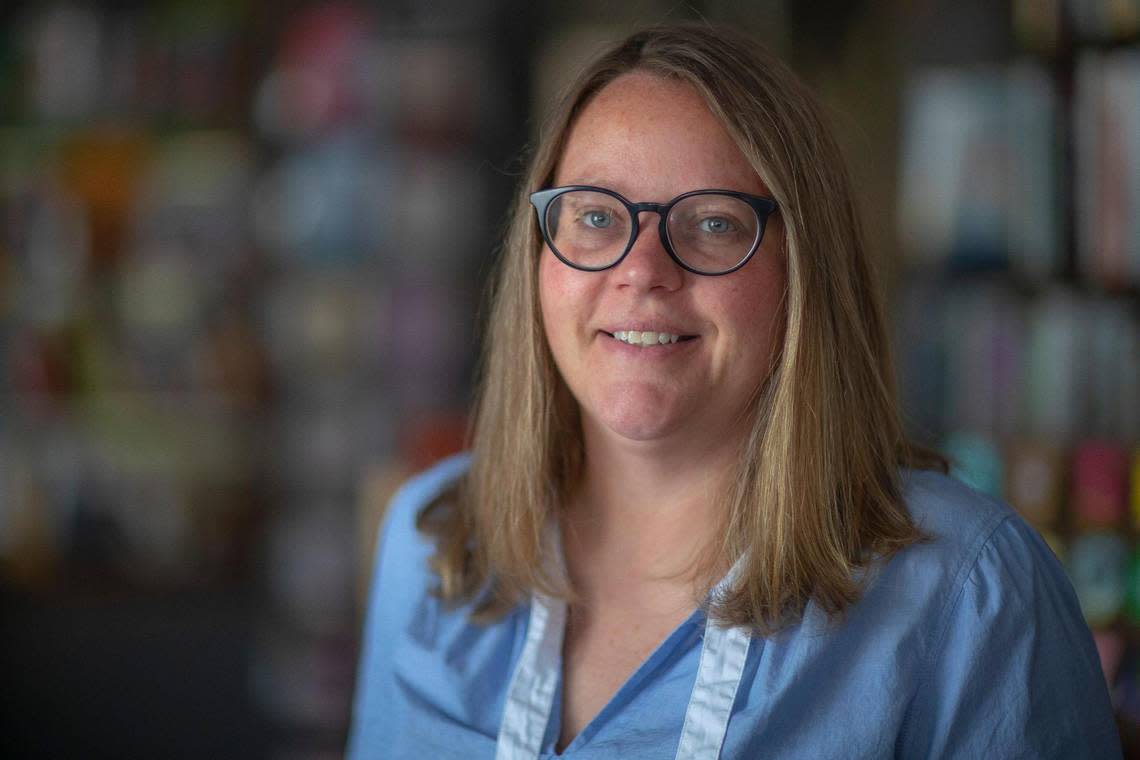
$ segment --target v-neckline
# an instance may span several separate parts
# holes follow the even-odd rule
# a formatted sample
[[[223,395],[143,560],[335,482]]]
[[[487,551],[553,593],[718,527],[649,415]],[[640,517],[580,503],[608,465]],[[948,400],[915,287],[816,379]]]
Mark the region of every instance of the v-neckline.
[[[545,748],[553,758],[562,758],[590,740],[597,732],[599,724],[624,705],[636,688],[663,664],[668,655],[679,647],[686,638],[688,628],[695,628],[691,635],[699,638],[703,630],[704,614],[699,608],[694,610],[667,635],[655,647],[614,692],[598,711],[560,752],[556,751],[562,728],[562,709],[565,679],[564,664],[564,642],[558,653],[557,666],[558,675],[554,702],[552,706],[548,734],[554,737]],[[564,634],[567,620],[563,623]]]

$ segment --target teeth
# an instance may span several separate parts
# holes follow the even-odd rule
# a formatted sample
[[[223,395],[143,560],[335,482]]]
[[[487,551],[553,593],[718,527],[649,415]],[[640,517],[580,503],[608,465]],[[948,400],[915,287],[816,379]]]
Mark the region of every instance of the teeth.
[[[645,346],[645,347],[664,344],[675,343],[679,340],[680,336],[678,335],[660,332],[648,331],[617,331],[612,335],[618,340],[624,342],[630,345]]]

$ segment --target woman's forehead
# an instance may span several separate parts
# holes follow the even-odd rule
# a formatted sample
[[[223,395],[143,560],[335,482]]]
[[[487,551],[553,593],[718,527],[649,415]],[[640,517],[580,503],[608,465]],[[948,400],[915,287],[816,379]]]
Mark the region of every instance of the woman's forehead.
[[[687,82],[646,72],[631,72],[606,85],[588,101],[570,127],[555,175],[555,184],[591,184],[605,186],[623,193],[671,193],[665,198],[694,189],[716,187],[765,195],[763,183],[721,122],[714,116],[697,90]]]

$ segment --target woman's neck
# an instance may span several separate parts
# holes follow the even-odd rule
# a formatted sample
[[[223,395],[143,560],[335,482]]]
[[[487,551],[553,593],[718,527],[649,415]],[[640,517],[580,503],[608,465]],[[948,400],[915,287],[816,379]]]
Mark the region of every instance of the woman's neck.
[[[702,446],[675,447],[667,442],[635,442],[612,438],[603,431],[591,430],[586,424],[583,478],[567,503],[562,525],[568,568],[576,588],[581,594],[603,589],[608,593],[621,593],[622,586],[684,586],[699,594],[701,586],[716,579],[701,577],[723,568],[702,568],[704,554],[722,526],[724,486],[732,475],[739,448],[732,435]]]

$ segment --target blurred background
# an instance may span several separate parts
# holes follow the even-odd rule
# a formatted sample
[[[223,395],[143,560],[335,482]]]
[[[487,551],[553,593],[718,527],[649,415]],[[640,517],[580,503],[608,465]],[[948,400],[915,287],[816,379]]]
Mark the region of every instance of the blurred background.
[[[1068,568],[1097,639],[1127,748],[1140,748],[1140,90],[1140,0],[935,0],[911,2],[751,0],[580,2],[288,2],[200,0],[59,3],[6,1],[0,10],[0,751],[5,757],[334,758],[343,752],[373,539],[387,496],[403,476],[462,446],[482,287],[530,139],[551,97],[588,53],[643,22],[700,17],[741,26],[782,54],[821,93],[849,153],[892,304],[905,411],[912,435],[951,454],[961,478],[1014,504],[1049,540]]]

